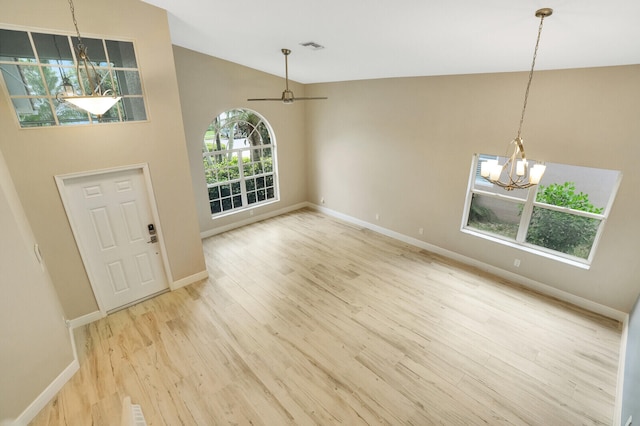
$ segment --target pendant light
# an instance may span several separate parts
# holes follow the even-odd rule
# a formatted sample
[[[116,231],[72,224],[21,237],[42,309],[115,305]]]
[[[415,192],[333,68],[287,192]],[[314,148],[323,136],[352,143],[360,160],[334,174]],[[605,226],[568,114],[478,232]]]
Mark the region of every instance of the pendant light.
[[[527,85],[524,100],[517,136],[508,146],[513,150],[504,165],[500,165],[498,160],[486,160],[481,163],[481,176],[490,182],[503,188],[508,191],[516,189],[525,189],[530,187],[539,183],[546,168],[544,164],[539,163],[530,167],[525,155],[523,140],[521,134],[529,92],[532,80],[544,19],[550,16],[554,11],[550,8],[543,8],[535,11],[535,16],[540,18],[539,29]]]
[[[89,86],[87,89],[88,94],[84,94],[84,88],[79,88],[83,95],[77,95],[68,78],[63,78],[62,91],[55,97],[61,102],[67,102],[96,116],[101,116],[118,102],[121,98],[110,89],[103,91],[101,87],[101,80],[100,75],[95,68],[88,55],[87,48],[84,44],[80,33],[75,15],[75,8],[72,0],[68,0],[73,21],[76,30],[78,43],[75,49],[77,62],[76,67],[77,74],[79,81],[81,78],[81,68],[84,69]]]

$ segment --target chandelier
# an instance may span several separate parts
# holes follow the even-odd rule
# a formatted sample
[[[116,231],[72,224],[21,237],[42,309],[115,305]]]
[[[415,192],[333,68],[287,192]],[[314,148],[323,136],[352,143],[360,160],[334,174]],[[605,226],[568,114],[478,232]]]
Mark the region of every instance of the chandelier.
[[[530,71],[525,93],[524,102],[516,138],[509,144],[508,153],[511,148],[511,154],[503,165],[499,164],[498,160],[486,160],[481,163],[481,176],[490,182],[509,191],[516,189],[525,189],[530,187],[539,183],[546,168],[544,164],[538,163],[530,167],[526,157],[521,132],[525,114],[529,92],[532,80],[544,19],[552,14],[553,10],[550,8],[543,8],[535,11],[535,16],[540,18],[539,28]]]
[[[100,75],[95,68],[88,55],[87,48],[84,44],[78,28],[73,1],[68,0],[73,21],[77,35],[78,44],[75,48],[77,59],[76,70],[79,82],[81,78],[81,68],[83,69],[87,79],[89,88],[80,88],[82,95],[77,95],[68,77],[64,76],[62,84],[62,92],[57,94],[56,97],[60,102],[67,102],[96,116],[100,117],[122,98],[116,95],[111,89],[103,91],[101,85],[102,81]],[[85,94],[85,89],[89,93]]]

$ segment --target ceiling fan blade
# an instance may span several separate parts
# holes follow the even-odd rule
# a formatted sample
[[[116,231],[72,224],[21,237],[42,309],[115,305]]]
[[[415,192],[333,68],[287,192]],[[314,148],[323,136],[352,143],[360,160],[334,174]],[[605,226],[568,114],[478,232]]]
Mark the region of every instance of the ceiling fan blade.
[[[247,99],[247,101],[282,101],[282,98],[250,98],[252,99]]]
[[[329,98],[327,97],[297,97],[293,99],[295,100],[293,101],[304,100],[325,100]]]

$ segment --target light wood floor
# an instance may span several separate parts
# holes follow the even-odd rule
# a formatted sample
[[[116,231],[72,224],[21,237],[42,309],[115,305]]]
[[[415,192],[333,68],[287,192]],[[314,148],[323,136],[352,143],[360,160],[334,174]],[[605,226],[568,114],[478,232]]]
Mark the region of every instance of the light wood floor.
[[[242,424],[263,425],[357,424],[426,425],[530,424],[543,425],[612,424],[620,334],[618,323],[523,289],[416,248],[309,210],[301,210],[206,239],[203,243],[211,279],[130,307],[77,331],[81,369],[34,421],[32,425],[118,425],[122,397],[130,395],[134,404],[140,404],[149,425],[193,425]]]

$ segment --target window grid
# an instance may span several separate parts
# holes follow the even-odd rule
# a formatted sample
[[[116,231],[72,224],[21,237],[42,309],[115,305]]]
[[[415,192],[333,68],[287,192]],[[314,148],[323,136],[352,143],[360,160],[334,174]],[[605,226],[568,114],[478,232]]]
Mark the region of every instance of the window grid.
[[[610,171],[618,174],[617,180],[612,187],[608,201],[598,212],[591,212],[537,201],[539,185],[533,186],[526,190],[513,191],[515,195],[506,195],[511,193],[491,192],[484,183],[478,185],[479,163],[487,155],[474,155],[468,193],[463,217],[462,230],[469,231],[476,235],[486,236],[493,240],[502,240],[525,248],[533,252],[540,252],[550,255],[554,258],[562,258],[579,264],[590,265],[593,259],[597,245],[601,237],[607,217],[611,208],[622,176],[618,172]],[[528,239],[530,228],[536,214],[542,212],[550,212],[568,218],[582,218],[582,223],[593,227],[595,231],[590,237],[588,252],[574,255],[536,244],[531,243]],[[476,203],[483,198],[498,206],[496,210],[501,210],[499,205],[506,206],[513,211],[518,211],[519,220],[500,228],[500,219],[494,220],[493,227],[488,229],[484,229],[471,221],[472,211]],[[559,228],[558,232],[571,232],[573,231]],[[513,232],[512,226],[516,226],[517,232]],[[526,195],[522,196],[523,191]]]
[[[246,110],[232,110],[224,113],[214,119],[203,139],[203,159],[211,212],[213,217],[219,216],[277,200],[277,182],[274,164],[275,160],[275,145],[271,143],[273,139],[269,128],[262,118],[252,111]],[[234,147],[239,142],[241,147]]]
[[[61,90],[61,84],[63,75],[69,78],[73,85],[83,93],[88,93],[88,78],[82,74],[78,79],[76,64],[77,55],[73,42],[75,37],[68,35],[50,34],[28,31],[14,31],[26,34],[33,58],[14,57],[13,60],[0,59],[3,79],[8,74],[25,87],[26,94],[13,93],[6,84],[8,93],[22,127],[38,127],[81,124],[146,120],[146,111],[142,90],[142,81],[137,67],[117,66],[111,59],[107,42],[112,44],[114,49],[118,47],[119,43],[130,44],[134,63],[138,66],[132,42],[123,42],[101,39],[85,39],[93,43],[99,42],[102,52],[97,52],[96,57],[104,57],[104,61],[97,61],[92,57],[92,62],[100,75],[105,89],[114,89],[122,98],[100,118],[75,108],[69,104],[59,102],[55,97]],[[43,60],[33,35],[57,37],[64,37],[73,62],[60,59]],[[47,111],[37,111],[44,116],[42,121],[22,120],[20,111],[15,105],[21,100],[27,100],[33,109],[38,103],[49,106]],[[38,84],[42,86],[42,90],[33,89],[24,73],[31,68],[37,68],[39,79]],[[125,79],[128,74],[139,88],[139,93],[125,93],[120,89],[127,83],[118,77],[119,72]],[[7,70],[8,66],[16,67],[17,75]],[[52,76],[55,76],[55,85],[51,88]],[[61,114],[70,118],[61,121]]]

